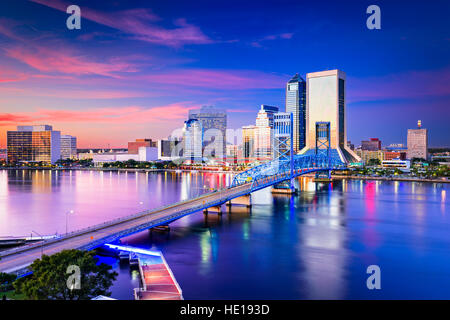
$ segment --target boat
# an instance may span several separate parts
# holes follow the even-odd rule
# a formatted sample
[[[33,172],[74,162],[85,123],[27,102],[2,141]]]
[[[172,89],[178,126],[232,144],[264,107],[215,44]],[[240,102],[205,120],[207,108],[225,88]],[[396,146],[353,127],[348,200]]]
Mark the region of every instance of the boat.
[[[120,261],[129,260],[130,258],[130,254],[129,252],[121,251],[120,251],[118,255],[120,260]]]

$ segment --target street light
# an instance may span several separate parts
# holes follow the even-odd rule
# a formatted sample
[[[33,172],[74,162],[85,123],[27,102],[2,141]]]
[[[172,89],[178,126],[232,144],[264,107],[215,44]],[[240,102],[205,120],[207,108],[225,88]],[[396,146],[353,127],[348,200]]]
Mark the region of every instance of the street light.
[[[43,253],[43,249],[44,239],[42,235],[37,232],[32,230],[32,234],[33,232],[36,233],[40,238],[41,236],[41,242],[42,240],[41,245],[41,258],[42,260]]]
[[[68,215],[69,213],[72,214],[75,212],[72,210],[69,211],[67,211],[66,214],[66,236],[68,233]]]

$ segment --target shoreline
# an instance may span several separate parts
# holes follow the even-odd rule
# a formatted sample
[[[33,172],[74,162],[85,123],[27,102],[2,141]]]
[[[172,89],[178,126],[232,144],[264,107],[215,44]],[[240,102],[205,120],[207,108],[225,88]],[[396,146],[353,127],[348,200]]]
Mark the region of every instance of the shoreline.
[[[395,181],[414,182],[418,182],[439,183],[450,183],[450,180],[446,179],[447,180],[433,179],[426,179],[408,178],[404,178],[400,177],[396,178],[388,177],[382,177],[360,176],[354,176],[336,175],[332,175],[333,180],[335,178],[338,180],[346,179],[359,180],[372,180],[391,181]]]
[[[229,173],[236,174],[244,171],[240,171],[228,170],[229,171],[221,170],[213,170],[191,169],[162,169],[140,168],[99,168],[95,167],[83,168],[60,168],[38,167],[0,167],[0,170],[38,170],[61,171],[67,170],[72,171],[114,171],[121,172],[119,171],[128,172],[174,172],[178,171],[185,172],[192,172],[194,171],[204,173]]]
[[[231,170],[227,171],[221,170],[213,170],[191,169],[161,169],[139,168],[98,168],[94,167],[88,168],[59,168],[37,167],[39,168],[23,167],[16,168],[8,167],[3,167],[5,168],[0,168],[0,170],[41,170],[62,171],[66,170],[73,171],[105,171],[128,172],[175,172],[179,171],[184,172],[191,172],[195,171],[199,173],[225,173],[238,174],[244,171],[237,171]],[[361,176],[335,175],[332,175],[332,178],[339,180],[345,179],[360,180],[394,181],[415,182],[443,183],[450,183],[449,179],[444,180],[436,179],[425,179],[394,177],[383,177]],[[305,177],[310,177],[310,175],[305,175]]]

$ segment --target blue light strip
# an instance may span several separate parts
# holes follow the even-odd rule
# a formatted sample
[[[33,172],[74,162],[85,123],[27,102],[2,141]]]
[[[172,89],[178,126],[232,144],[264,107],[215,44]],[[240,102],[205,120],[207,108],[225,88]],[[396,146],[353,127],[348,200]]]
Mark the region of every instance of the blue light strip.
[[[161,255],[161,253],[157,251],[153,251],[129,246],[116,245],[110,244],[106,244],[104,245],[112,249],[120,251],[127,251],[131,252],[136,253],[147,255],[156,256],[160,257]]]

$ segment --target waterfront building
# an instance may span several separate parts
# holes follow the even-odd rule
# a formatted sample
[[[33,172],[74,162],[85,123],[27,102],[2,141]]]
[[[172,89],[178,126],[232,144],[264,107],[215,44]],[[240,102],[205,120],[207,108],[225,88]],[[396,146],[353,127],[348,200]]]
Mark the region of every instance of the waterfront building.
[[[428,158],[428,133],[427,129],[423,129],[421,126],[421,121],[419,120],[417,129],[408,129],[407,140],[407,155],[408,159],[421,158],[427,160]]]
[[[92,153],[92,159],[95,167],[102,167],[103,164],[115,162],[125,162],[129,160],[133,160],[139,162],[154,161],[158,160],[158,152],[157,148],[153,147],[147,147],[139,147],[138,154],[130,154],[127,152],[112,152]]]
[[[61,135],[60,149],[60,153],[61,159],[76,159],[77,157],[77,138],[73,136],[69,135]]]
[[[383,148],[386,149],[384,150],[395,152],[407,152],[407,148],[404,144],[400,143],[394,143],[396,144],[391,144]]]
[[[384,160],[391,160],[395,159],[406,160],[406,152],[402,152],[394,151],[384,150]]]
[[[382,150],[378,150],[374,151],[364,150],[358,149],[356,152],[359,157],[364,164],[368,164],[372,159],[376,159],[380,161],[380,164],[384,159],[384,154],[385,154]]]
[[[169,138],[168,140],[158,140],[157,143],[158,156],[158,160],[167,161],[173,161],[179,159],[183,156],[183,144],[182,140],[181,140]]]
[[[384,168],[389,168],[394,169],[396,168],[401,170],[405,172],[409,172],[410,170],[410,161],[408,160],[395,159],[391,159],[389,160],[385,160],[381,161],[381,166]]]
[[[307,74],[306,132],[306,146],[301,150],[300,154],[308,154],[314,152],[316,144],[316,122],[330,122],[330,140],[331,156],[338,157],[344,162],[357,162],[361,159],[347,146],[346,98],[345,94],[346,78],[345,73],[339,70],[331,70],[327,71],[317,72]]]
[[[60,131],[54,131],[51,125],[37,125],[35,126],[18,126],[16,131],[7,131],[7,158],[9,163],[32,162],[37,162],[54,163],[60,159],[60,154],[61,136]]]
[[[199,120],[193,119],[185,121],[183,131],[183,142],[184,146],[183,151],[183,157],[190,163],[202,163],[202,157],[203,135],[203,131],[202,124]]]
[[[274,115],[273,143],[273,160],[290,160],[290,151],[291,145],[293,138],[293,134],[292,130],[294,126],[293,123],[293,113],[278,113]]]
[[[306,82],[299,74],[295,74],[293,78],[289,80],[286,86],[286,107],[285,109],[286,113],[293,113],[293,148],[296,153],[301,150],[305,147],[306,139],[305,137],[306,133]]]
[[[136,139],[136,141],[132,142],[128,142],[128,153],[131,154],[138,154],[140,146],[141,147],[157,147],[157,145],[156,141],[152,141],[152,139]]]
[[[199,109],[189,110],[189,120],[198,120],[201,124],[203,131],[203,142],[202,147],[204,156],[222,158],[226,155],[226,139],[227,117],[226,111],[212,106],[204,106]]]
[[[368,141],[362,141],[361,144],[361,148],[362,150],[373,151],[381,150],[381,141],[377,138],[372,138]]]

